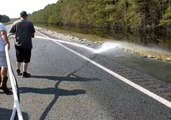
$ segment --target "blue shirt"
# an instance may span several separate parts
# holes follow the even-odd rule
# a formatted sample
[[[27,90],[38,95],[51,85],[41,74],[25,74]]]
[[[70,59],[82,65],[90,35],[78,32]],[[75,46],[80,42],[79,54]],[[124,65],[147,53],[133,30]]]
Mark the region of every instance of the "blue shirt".
[[[5,42],[2,37],[0,33],[0,51],[5,51]],[[4,31],[7,32],[6,28],[4,24],[0,22],[0,31]]]

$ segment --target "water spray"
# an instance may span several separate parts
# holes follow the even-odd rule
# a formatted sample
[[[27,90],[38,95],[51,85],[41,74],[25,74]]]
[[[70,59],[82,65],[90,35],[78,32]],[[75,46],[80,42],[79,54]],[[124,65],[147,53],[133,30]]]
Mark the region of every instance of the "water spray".
[[[80,44],[71,42],[65,41],[60,40],[47,37],[36,36],[36,38],[45,39],[51,40],[55,42],[58,42],[70,45],[76,46],[82,48],[83,48],[92,52],[98,54],[109,51],[110,50],[115,49],[115,48],[120,46],[120,44],[118,43],[110,42],[106,42],[101,45],[101,46],[96,49],[90,47]]]
[[[108,51],[116,48],[120,46],[120,44],[118,43],[110,42],[106,42],[102,44],[99,48],[95,50],[95,53],[99,54],[103,52],[107,52]]]

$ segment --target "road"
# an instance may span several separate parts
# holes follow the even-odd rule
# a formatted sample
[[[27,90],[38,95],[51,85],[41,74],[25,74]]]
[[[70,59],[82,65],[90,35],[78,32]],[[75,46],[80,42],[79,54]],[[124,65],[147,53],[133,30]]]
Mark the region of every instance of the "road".
[[[115,61],[115,59],[109,55],[114,54],[114,56],[121,55],[128,55],[119,49],[117,49],[109,54],[95,54],[87,50],[64,43],[59,44],[51,40],[44,38],[43,39],[37,38],[33,38],[33,48],[31,62],[28,71],[32,74],[32,78],[23,78],[17,75],[17,79],[19,87],[21,103],[20,104],[24,120],[171,120],[171,109],[157,100],[127,84],[108,72],[98,66],[99,65],[121,75],[147,89],[157,86],[156,83],[152,85],[147,85],[150,79],[152,81],[156,79],[152,77],[123,65]],[[9,119],[10,117],[13,105],[13,95],[4,95],[0,90],[0,112],[0,119],[5,120]],[[15,54],[13,46],[10,51],[10,60],[13,68],[15,71]],[[163,98],[171,99],[160,92],[159,92]],[[156,88],[149,90],[158,94]],[[36,36],[40,36],[42,35],[36,32]],[[9,81],[7,86],[10,86]]]

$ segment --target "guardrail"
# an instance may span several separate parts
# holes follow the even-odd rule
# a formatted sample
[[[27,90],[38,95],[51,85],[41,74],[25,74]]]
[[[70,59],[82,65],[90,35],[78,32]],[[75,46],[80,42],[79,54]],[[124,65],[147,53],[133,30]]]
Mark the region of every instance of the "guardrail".
[[[16,120],[18,117],[18,120],[23,120],[23,118],[20,107],[19,96],[18,86],[17,81],[15,77],[11,66],[9,57],[8,48],[9,47],[5,46],[5,51],[7,63],[8,68],[8,72],[10,80],[13,93],[14,101],[13,109],[12,114],[10,120]]]

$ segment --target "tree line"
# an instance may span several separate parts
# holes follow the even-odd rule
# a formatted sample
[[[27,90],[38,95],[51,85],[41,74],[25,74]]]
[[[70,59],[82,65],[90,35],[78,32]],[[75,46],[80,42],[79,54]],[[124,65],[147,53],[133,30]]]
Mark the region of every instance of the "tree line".
[[[77,28],[95,28],[102,29],[106,31],[111,34],[115,32],[122,32],[132,34],[139,34],[143,36],[148,37],[146,35],[154,36],[158,38],[163,37],[167,37],[171,36],[170,28],[171,24],[171,0],[92,0],[58,0],[58,2],[54,4],[47,5],[44,9],[37,11],[33,12],[29,17],[33,22],[40,24],[58,26],[69,26]]]

